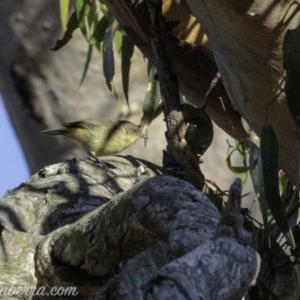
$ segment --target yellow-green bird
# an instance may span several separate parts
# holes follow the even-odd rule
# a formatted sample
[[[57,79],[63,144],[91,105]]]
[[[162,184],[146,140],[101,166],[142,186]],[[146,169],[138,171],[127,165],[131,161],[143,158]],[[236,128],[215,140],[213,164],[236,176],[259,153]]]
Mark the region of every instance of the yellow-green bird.
[[[129,121],[124,120],[114,121],[86,120],[69,123],[62,123],[63,128],[46,130],[42,131],[42,134],[53,135],[63,135],[78,141],[89,154],[94,157],[97,156],[104,156],[116,154],[124,150],[133,144],[139,139],[142,138],[146,139],[147,137],[142,131],[141,127]]]

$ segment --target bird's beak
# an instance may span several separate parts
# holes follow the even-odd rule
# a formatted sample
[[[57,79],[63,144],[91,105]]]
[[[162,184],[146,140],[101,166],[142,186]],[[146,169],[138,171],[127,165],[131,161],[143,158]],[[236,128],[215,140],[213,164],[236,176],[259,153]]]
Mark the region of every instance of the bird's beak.
[[[141,125],[140,124],[141,134],[140,136],[142,136],[140,137],[144,139],[144,144],[146,148],[148,137],[148,126],[144,125],[143,126]]]

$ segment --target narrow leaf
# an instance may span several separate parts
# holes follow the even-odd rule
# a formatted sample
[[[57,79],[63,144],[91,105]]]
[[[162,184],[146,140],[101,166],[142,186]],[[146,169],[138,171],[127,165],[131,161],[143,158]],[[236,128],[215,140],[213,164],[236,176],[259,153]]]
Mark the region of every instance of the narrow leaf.
[[[134,45],[127,35],[123,34],[121,49],[121,63],[122,79],[122,83],[124,94],[128,105],[129,98],[128,94],[129,90],[129,80],[131,63],[131,59],[133,55],[134,51]]]
[[[94,34],[97,27],[98,22],[100,18],[99,17],[100,7],[98,6],[96,1],[82,0],[76,0],[75,5],[75,10],[79,26],[80,29],[83,35],[88,42],[91,43],[95,42],[93,39]]]
[[[275,133],[270,125],[265,125],[262,130],[261,139],[261,146],[260,150],[261,160],[262,173],[264,186],[264,190],[266,201],[275,220],[279,228],[287,239],[289,244],[293,247],[295,246],[293,239],[291,241],[292,234],[288,224],[288,222],[284,207],[280,197],[279,188],[278,165],[279,152],[278,147],[277,139]]]
[[[86,57],[86,61],[84,67],[83,73],[81,78],[79,86],[81,86],[84,81],[85,78],[89,67],[92,55],[93,47],[93,45],[89,44],[88,49],[87,55]]]
[[[148,125],[160,114],[162,110],[161,97],[159,84],[155,77],[156,77],[156,70],[154,66],[150,66],[148,78],[147,88],[143,104],[143,115],[141,120],[141,124]]]
[[[202,156],[207,150],[210,146],[212,142],[214,133],[213,126],[212,122],[210,118],[203,108],[198,108],[190,104],[189,103],[188,99],[185,99],[185,103],[182,103],[181,108],[185,122],[190,123],[186,131],[184,137],[194,154]]]
[[[99,6],[102,14],[109,20],[112,18],[112,15],[106,4],[103,2],[107,2],[106,1],[100,0],[99,2]]]
[[[59,5],[60,3],[60,16],[62,27],[64,31],[66,30],[67,26],[69,11],[69,0],[60,0]]]
[[[105,33],[109,25],[109,21],[104,15],[99,21],[97,24],[97,26],[93,35],[93,42],[99,51],[102,51],[102,45],[104,38]]]
[[[114,23],[112,20],[106,30],[104,37],[103,46],[103,71],[106,82],[107,85],[110,91],[112,91],[112,82],[115,72],[115,68],[114,53],[113,46],[114,28]]]
[[[245,174],[247,173],[249,169],[247,165],[246,152],[244,147],[240,142],[236,141],[235,142],[235,146],[232,146],[228,140],[227,139],[228,147],[228,154],[226,160],[227,167],[234,173],[237,174]],[[242,165],[237,166],[233,165],[232,160],[232,155],[235,153],[237,153],[239,158],[243,159],[242,160]],[[247,177],[248,176],[244,177],[247,178]]]
[[[78,28],[78,23],[75,11],[71,16],[69,20],[67,25],[67,29],[64,34],[63,38],[61,40],[57,40],[55,47],[50,50],[52,50],[56,51],[60,49],[67,44],[72,37],[73,32]]]
[[[261,158],[261,152],[257,145],[251,142],[250,144],[249,167],[249,169],[253,184],[259,203],[264,225],[264,231],[265,237],[268,242],[268,245],[271,246],[270,236],[269,215],[269,208],[266,199],[263,180],[263,176]]]
[[[87,11],[90,7],[89,1],[85,0],[76,0],[75,3],[75,10],[79,27],[84,37],[86,38],[87,33],[86,30],[86,25],[85,20],[87,12]]]
[[[235,149],[231,151],[227,157],[226,160],[227,167],[234,173],[236,174],[240,174],[244,173],[248,171],[248,169],[247,165],[241,166],[234,166],[231,161],[232,159],[232,154],[236,151],[238,151]]]
[[[114,44],[115,48],[118,53],[121,53],[122,49],[123,37],[125,33],[118,29],[118,30],[115,31],[114,38]]]

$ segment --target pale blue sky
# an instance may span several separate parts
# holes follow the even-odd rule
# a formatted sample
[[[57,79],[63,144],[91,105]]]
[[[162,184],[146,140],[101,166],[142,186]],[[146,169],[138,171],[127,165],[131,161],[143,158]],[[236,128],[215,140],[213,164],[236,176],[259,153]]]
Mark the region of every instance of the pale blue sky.
[[[21,148],[19,144],[16,136],[12,127],[3,102],[0,94],[0,128],[1,126],[0,135],[1,144],[0,149],[0,166],[1,170],[0,177],[0,199],[6,191],[15,187],[16,187],[24,181],[29,177],[29,173]]]

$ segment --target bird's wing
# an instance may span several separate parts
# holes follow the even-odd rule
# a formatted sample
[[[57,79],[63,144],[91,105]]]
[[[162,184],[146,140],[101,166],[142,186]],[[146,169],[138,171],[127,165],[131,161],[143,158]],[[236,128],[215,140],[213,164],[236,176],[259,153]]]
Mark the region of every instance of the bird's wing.
[[[69,128],[79,128],[88,129],[92,129],[99,126],[100,124],[100,122],[96,120],[83,120],[81,121],[77,121],[69,123],[63,123],[63,126]],[[109,123],[111,121],[101,121],[101,124],[105,125],[105,123]]]

